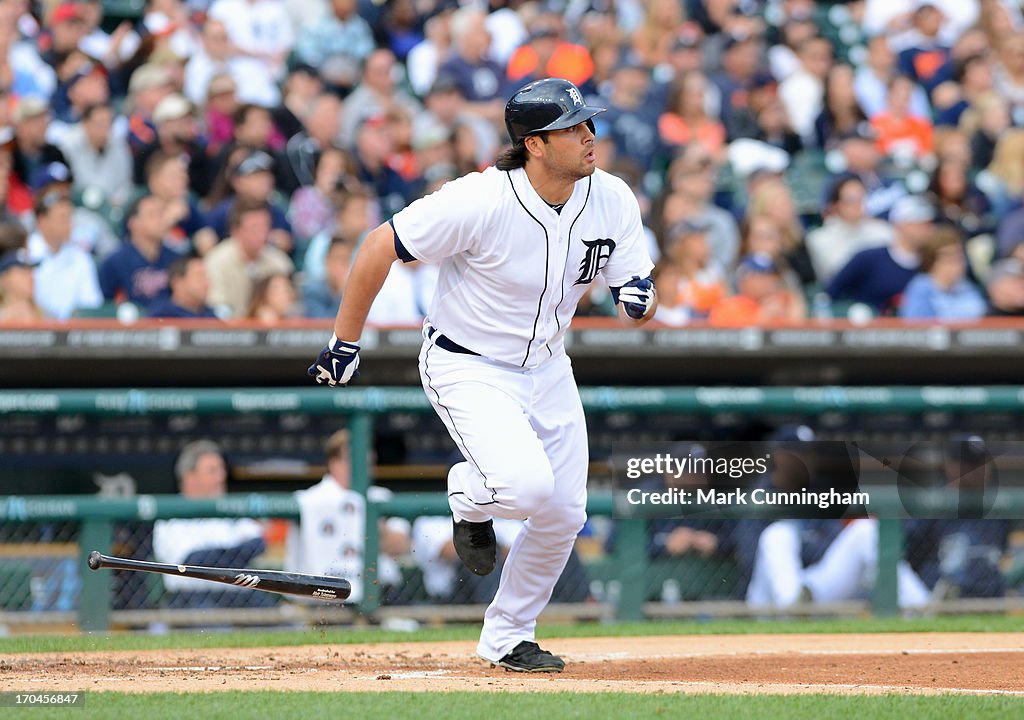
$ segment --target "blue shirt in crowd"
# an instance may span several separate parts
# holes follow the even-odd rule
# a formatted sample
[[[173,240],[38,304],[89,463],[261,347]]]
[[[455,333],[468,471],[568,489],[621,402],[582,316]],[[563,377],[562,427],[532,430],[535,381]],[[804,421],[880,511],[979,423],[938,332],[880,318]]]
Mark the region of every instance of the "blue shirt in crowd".
[[[169,297],[168,267],[181,256],[165,245],[161,246],[160,253],[154,262],[150,262],[130,241],[127,241],[99,267],[99,281],[101,290],[107,301],[123,296],[128,300],[143,307],[149,306],[154,300]]]
[[[854,255],[846,265],[839,271],[826,288],[826,293],[835,300],[850,300],[870,305],[877,313],[889,308],[897,297],[906,287],[917,271],[917,267],[908,267],[894,260],[890,247],[884,246],[864,250]]]
[[[912,319],[973,320],[984,316],[986,312],[986,302],[980,291],[968,279],[962,279],[948,289],[940,288],[929,274],[921,273],[913,278],[904,291],[899,309],[899,315],[904,318]]]

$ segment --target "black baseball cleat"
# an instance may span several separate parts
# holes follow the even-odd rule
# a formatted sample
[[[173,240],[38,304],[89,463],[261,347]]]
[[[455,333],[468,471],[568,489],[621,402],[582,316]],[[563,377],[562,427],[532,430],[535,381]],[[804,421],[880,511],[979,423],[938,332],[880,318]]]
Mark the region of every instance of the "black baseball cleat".
[[[465,521],[458,521],[453,518],[453,539],[455,548],[459,557],[470,571],[477,575],[484,576],[489,574],[494,570],[496,563],[496,553],[497,545],[492,520],[477,523]]]
[[[565,666],[564,661],[559,657],[540,648],[536,642],[528,641],[522,641],[515,648],[500,659],[497,664],[511,671],[536,673],[541,672],[561,672]]]

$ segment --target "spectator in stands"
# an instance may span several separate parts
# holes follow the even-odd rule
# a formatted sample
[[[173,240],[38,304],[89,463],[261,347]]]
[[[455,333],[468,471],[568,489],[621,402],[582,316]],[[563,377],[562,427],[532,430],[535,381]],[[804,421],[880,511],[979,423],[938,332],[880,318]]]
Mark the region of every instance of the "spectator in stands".
[[[18,100],[12,114],[14,130],[13,173],[21,183],[28,185],[36,172],[51,163],[57,162],[67,165],[67,161],[60,149],[48,142],[46,134],[49,123],[49,106],[47,101],[30,96]]]
[[[855,130],[858,124],[866,122],[867,118],[859,103],[855,90],[855,71],[851,65],[844,63],[833,64],[824,79],[823,104],[822,110],[814,122],[814,146],[821,149],[831,149],[838,138]]]
[[[438,74],[448,76],[454,79],[467,103],[467,112],[492,122],[502,122],[505,102],[503,98],[508,94],[504,81],[504,70],[488,56],[492,38],[486,26],[486,14],[481,10],[468,6],[456,10],[451,23],[454,51],[440,67]]]
[[[288,196],[291,186],[292,176],[287,167],[287,159],[281,154],[286,140],[275,126],[272,111],[259,105],[244,103],[236,106],[230,118],[231,130],[231,139],[220,151],[213,162],[220,172],[232,166],[230,159],[239,156],[240,149],[251,151],[262,151],[273,159],[274,187],[283,194]]]
[[[865,212],[866,192],[862,182],[856,176],[842,176],[830,186],[823,214],[824,222],[822,226],[808,233],[806,240],[807,248],[818,282],[826,285],[842,267],[859,251],[867,248],[887,245],[892,241],[893,233],[892,227],[886,222],[867,216]]]
[[[131,113],[128,118],[129,126],[129,143],[134,156],[144,148],[157,140],[156,127],[153,121],[153,114],[158,104],[166,97],[175,92],[172,76],[165,67],[152,63],[147,63],[136,68],[131,74],[128,85],[128,97],[126,101],[126,107],[130,108]]]
[[[959,128],[970,137],[971,165],[973,169],[986,169],[994,162],[997,145],[1000,139],[1012,130],[1008,104],[1003,97],[995,91],[981,94],[962,115]]]
[[[345,93],[351,90],[356,82],[360,68],[373,51],[375,46],[373,34],[369,25],[357,12],[358,3],[354,0],[330,0],[330,12],[326,18],[315,19],[303,25],[295,46],[295,57],[300,61],[318,69],[320,76],[328,86]]]
[[[650,68],[667,63],[676,32],[684,20],[682,4],[669,0],[646,0],[643,4],[644,8],[643,19],[633,34],[631,41],[632,52],[643,65]]]
[[[988,199],[969,178],[969,169],[968,164],[958,159],[941,159],[934,170],[928,191],[936,200],[940,221],[958,228],[968,238],[995,231],[995,222]]]
[[[938,600],[972,597],[1002,597],[1007,588],[999,565],[1006,551],[1013,521],[984,517],[995,493],[994,463],[991,452],[982,438],[974,434],[951,438],[944,449],[942,470],[948,491],[957,494],[957,519],[910,520],[906,527],[907,557],[912,560],[926,583],[933,587],[933,596]]]
[[[92,256],[98,261],[106,257],[120,245],[120,240],[114,234],[108,218],[102,216],[97,212],[80,205],[73,210],[70,242]],[[53,162],[37,169],[30,180],[30,188],[36,197],[54,189],[71,197],[73,177],[68,166],[60,162]],[[30,212],[21,219],[30,228],[33,222]]]
[[[6,59],[4,85],[10,88],[11,96],[20,98],[33,97],[45,99],[51,96],[56,86],[56,76],[52,67],[42,60],[32,38],[24,39],[19,27],[19,10],[17,2],[0,3],[0,54]]]
[[[709,227],[694,219],[688,219],[677,223],[668,230],[664,258],[657,269],[665,310],[658,309],[655,319],[670,325],[680,326],[688,324],[692,320],[706,319],[711,312],[729,293],[723,267],[711,252],[707,238]]]
[[[872,36],[868,43],[868,54],[865,62],[859,66],[855,74],[854,88],[859,105],[869,119],[887,108],[888,83],[896,70],[896,58],[890,46],[889,36],[883,33]],[[911,114],[918,117],[929,117],[931,109],[927,94],[920,86],[915,85],[911,95],[910,106]]]
[[[210,285],[205,265],[201,257],[194,256],[177,258],[168,269],[168,282],[170,289],[170,296],[153,302],[146,310],[147,314],[152,317],[193,319],[198,318],[216,318],[215,312],[207,303]]]
[[[294,45],[295,40],[284,2],[280,0],[263,0],[257,4],[244,0],[214,0],[209,9],[209,18],[222,21],[230,42],[235,47],[235,52],[259,61],[265,74],[276,81],[283,80],[285,73],[285,62]]]
[[[115,111],[108,106],[97,104],[83,107],[80,121],[69,128],[60,145],[63,155],[68,158],[74,180],[73,187],[77,193],[92,189],[100,191],[105,199],[113,205],[120,206],[127,200],[132,180],[132,158],[123,126],[115,125]]]
[[[628,158],[641,174],[651,167],[659,150],[658,123],[659,109],[649,103],[651,86],[649,70],[642,65],[628,62],[615,67],[607,97],[600,100],[608,110],[599,118],[608,128],[620,159]]]
[[[272,220],[270,240],[273,246],[286,253],[294,252],[294,243],[290,225],[284,208],[273,199],[274,185],[274,161],[271,155],[260,150],[251,150],[240,148],[241,158],[235,162],[234,155],[228,160],[227,181],[231,194],[215,206],[207,215],[206,221],[218,236],[224,239],[229,231],[228,220],[233,209],[237,203],[243,200],[265,204],[270,211]]]
[[[318,157],[315,170],[315,180],[312,185],[300,187],[292,196],[288,212],[288,216],[294,232],[298,255],[304,254],[309,243],[315,236],[330,229],[335,215],[334,203],[338,192],[344,190],[346,183],[351,185],[354,181],[349,167],[350,159],[347,153],[338,147],[328,147]]]
[[[209,85],[215,75],[227,74],[235,80],[239,101],[274,106],[280,99],[280,93],[273,77],[266,72],[260,58],[236,52],[230,39],[225,23],[219,19],[208,18],[202,27],[201,46],[189,59],[185,68],[183,91],[186,97],[197,106],[201,106],[208,98]]]
[[[898,307],[900,296],[919,268],[921,250],[931,237],[934,230],[935,210],[929,201],[919,196],[907,196],[897,201],[889,216],[895,232],[892,243],[885,246],[863,250],[852,257],[826,286],[826,292],[832,299],[853,301],[868,305],[876,314],[886,313]]]
[[[1014,257],[999,261],[991,266],[986,284],[986,290],[989,300],[988,316],[1024,316],[1024,261]]]
[[[875,217],[886,218],[891,208],[896,201],[907,194],[905,187],[897,180],[881,173],[880,169],[882,157],[877,144],[877,135],[869,124],[859,124],[855,130],[849,134],[841,137],[839,147],[844,167],[843,172],[849,173],[859,178],[866,190],[865,208],[868,214]]]
[[[908,35],[907,47],[899,53],[897,64],[899,72],[919,84],[930,94],[939,85],[950,76],[951,49],[939,35],[946,17],[935,3],[923,2],[918,4],[911,17],[912,31]]]
[[[288,534],[285,566],[289,571],[340,576],[350,580],[353,586],[349,602],[358,602],[364,595],[364,549],[367,499],[379,501],[390,497],[391,493],[384,488],[370,487],[366,497],[352,490],[350,441],[348,430],[339,430],[329,437],[325,445],[326,473],[318,484],[296,493],[300,511],[299,527],[292,526]],[[377,560],[377,580],[385,600],[402,585],[402,576],[396,560],[408,554],[410,547],[410,526],[407,520],[396,518],[381,518],[378,525],[380,553]]]
[[[557,14],[547,13],[538,18],[532,25],[528,42],[519,47],[510,58],[506,72],[508,80],[521,85],[546,77],[561,77],[569,80],[578,86],[584,85],[593,73],[593,61],[587,48],[565,40],[565,20]]]
[[[170,293],[168,285],[168,267],[181,256],[166,245],[165,240],[170,226],[161,199],[146,193],[134,201],[125,214],[126,238],[120,249],[105,260],[99,270],[100,287],[106,300],[117,302],[129,301],[143,309],[158,299],[166,299]]]
[[[933,128],[930,119],[911,115],[910,100],[913,86],[913,82],[908,76],[898,75],[892,78],[888,84],[887,109],[871,117],[871,123],[878,136],[879,149],[905,167],[930,155],[933,149]]]
[[[249,308],[246,317],[255,319],[266,325],[276,325],[288,319],[302,315],[302,309],[298,302],[298,297],[290,275],[275,273],[262,278],[254,284]]]
[[[48,137],[54,143],[60,145],[69,126],[80,121],[85,108],[94,105],[102,105],[106,106],[110,104],[110,92],[108,78],[108,72],[104,66],[96,63],[81,52],[75,52],[60,69],[61,80],[51,100],[53,119],[49,128]]]
[[[998,59],[994,71],[994,80],[995,88],[1001,97],[1005,99],[1009,105],[1013,124],[1018,126],[1024,123],[1024,32],[1016,30],[1012,34],[999,38],[995,47],[998,54]]]
[[[450,136],[453,128],[460,126],[472,128],[476,140],[477,164],[489,164],[492,158],[496,155],[500,145],[499,137],[494,124],[471,113],[467,102],[454,78],[442,74],[437,79],[424,101],[427,112],[415,118],[414,134],[422,130],[433,133],[435,128],[440,128],[446,138]],[[452,162],[454,157],[448,156],[447,161]],[[428,169],[426,165],[421,165],[424,170]]]
[[[261,524],[253,519],[197,518],[156,520],[153,531],[153,548],[156,561],[176,565],[182,564],[221,567],[250,567],[254,559],[267,550]],[[228,470],[221,449],[216,443],[208,440],[196,440],[183,447],[175,464],[175,471],[181,496],[186,499],[207,500],[222,497],[227,491]],[[163,580],[168,593],[164,600],[167,607],[178,608],[265,606],[277,603],[273,593],[249,592],[228,585],[211,588],[210,583],[198,579],[164,575]]]
[[[339,134],[341,119],[341,102],[335,95],[320,92],[310,103],[307,114],[301,117],[304,129],[290,138],[286,144],[285,155],[292,180],[291,184],[281,190],[289,193],[299,186],[312,185],[315,181],[315,167],[318,156],[326,148],[335,144]]]
[[[15,250],[9,250],[0,256],[0,325],[29,324],[41,321],[45,318],[45,314],[36,302],[34,296],[34,275],[33,268],[22,256],[22,252]]]
[[[832,66],[833,56],[833,46],[827,39],[815,36],[803,41],[797,48],[797,56],[800,63],[799,67],[779,84],[778,93],[785,107],[793,128],[806,144],[813,144],[815,137],[815,122],[823,107],[825,81]]]
[[[899,316],[909,319],[929,319],[947,321],[974,320],[984,316],[986,309],[986,303],[980,291],[967,277],[967,265],[960,234],[954,227],[942,226],[935,229],[931,238],[922,250],[920,271],[908,284],[900,301]]]
[[[984,191],[995,212],[1001,217],[998,229],[999,245],[1004,246],[1020,237],[1021,230],[1024,226],[1024,214],[1019,207],[1024,190],[1024,129],[1012,128],[1001,135],[996,145],[992,161],[984,171],[977,176],[977,183]],[[1000,250],[999,255],[1006,254]]]
[[[708,152],[698,143],[692,143],[684,147],[670,166],[668,171],[669,191],[661,204],[661,217],[657,219],[663,227],[670,227],[683,220],[688,220],[705,226],[707,239],[712,255],[722,268],[731,267],[735,262],[739,246],[739,234],[735,219],[730,213],[713,204],[717,166]]]
[[[327,318],[336,316],[348,277],[353,255],[353,245],[340,235],[333,235],[323,265],[324,274],[321,279],[307,278],[302,289],[302,299],[306,317]]]
[[[259,279],[276,272],[290,274],[294,271],[294,266],[286,254],[269,243],[271,228],[271,213],[266,203],[240,198],[233,206],[229,215],[230,236],[207,253],[205,259],[211,285],[209,302],[221,317],[231,316],[244,317],[251,301],[253,284]]]
[[[206,130],[207,152],[214,157],[218,156],[224,148],[235,140],[235,115],[240,106],[237,96],[237,86],[230,74],[222,73],[213,76],[209,82],[204,103],[200,103],[203,124]]]
[[[35,271],[35,300],[48,316],[60,320],[67,320],[76,310],[96,308],[102,304],[103,298],[99,285],[95,263],[90,255],[71,242],[73,205],[70,197],[65,191],[50,189],[39,193],[34,202],[36,230],[28,237],[28,261],[38,263]]]
[[[756,253],[744,257],[739,263],[735,272],[737,294],[723,300],[713,307],[708,318],[710,325],[722,327],[744,327],[776,322],[794,322],[806,319],[806,309],[802,296],[787,287],[783,278],[783,270],[769,254]]]
[[[171,155],[181,155],[188,158],[189,187],[198,197],[204,197],[210,190],[214,174],[212,161],[206,151],[206,139],[201,134],[190,103],[181,95],[175,93],[164,97],[157,105],[151,118],[156,130],[156,135],[153,141],[138,148],[135,153],[133,176],[137,184],[145,184],[145,165],[151,155],[159,150]]]
[[[374,116],[363,121],[357,130],[353,156],[356,178],[365,186],[372,191],[378,200],[382,217],[388,219],[414,199],[412,185],[404,180],[387,162],[392,153],[393,143],[388,130],[386,116]]]
[[[721,122],[706,113],[706,94],[709,81],[701,71],[692,71],[677,78],[669,90],[667,110],[659,119],[658,126],[661,142],[670,148],[675,148],[695,142],[701,144],[710,156],[721,162],[724,156],[725,130]]]
[[[369,196],[360,186],[336,191],[334,201],[336,207],[331,227],[317,234],[310,243],[303,259],[302,267],[305,278],[313,282],[321,282],[325,276],[325,259],[329,245],[333,242],[333,237],[339,237],[354,249],[359,245],[370,228],[369,206],[371,201]]]
[[[341,140],[343,147],[351,147],[355,144],[357,131],[367,119],[386,116],[387,112],[394,107],[404,108],[411,114],[416,115],[421,109],[419,103],[404,90],[396,86],[394,72],[396,60],[394,54],[389,49],[379,48],[371,52],[365,60],[359,85],[353,91],[345,101],[345,111],[342,117],[341,132]]]
[[[41,58],[52,67],[58,68],[69,55],[74,52],[89,30],[85,23],[79,4],[72,2],[61,2],[52,8],[46,22],[41,26],[37,42]]]
[[[769,174],[761,180],[755,177],[750,194],[750,201],[746,211],[748,222],[763,216],[772,219],[781,234],[781,254],[767,250],[777,262],[785,266],[797,275],[797,283],[790,288],[799,293],[800,286],[815,281],[814,269],[809,257],[804,240],[804,229],[803,224],[797,212],[796,204],[789,186],[781,176]],[[746,253],[760,252],[763,250],[747,247],[741,249]]]
[[[425,38],[411,49],[407,57],[407,73],[410,85],[417,96],[422,98],[426,96],[438,77],[438,71],[451,49],[451,7],[447,6],[426,20],[424,26]]]
[[[759,39],[753,35],[736,33],[725,35],[721,58],[721,70],[711,77],[721,94],[721,118],[730,139],[743,136],[741,128],[742,113],[750,110],[750,92],[755,86],[762,83],[760,76],[761,47]]]
[[[936,107],[935,126],[957,126],[964,114],[981,97],[993,91],[994,85],[992,65],[989,55],[987,51],[969,55],[962,59],[954,61],[952,79],[943,83],[935,90]],[[938,105],[941,100],[944,104]]]
[[[206,223],[205,215],[194,198],[189,194],[188,181],[188,165],[186,159],[180,155],[158,151],[149,157],[146,168],[147,191],[160,201],[167,231],[166,244],[180,254],[195,252],[203,256],[218,240],[216,234]]]

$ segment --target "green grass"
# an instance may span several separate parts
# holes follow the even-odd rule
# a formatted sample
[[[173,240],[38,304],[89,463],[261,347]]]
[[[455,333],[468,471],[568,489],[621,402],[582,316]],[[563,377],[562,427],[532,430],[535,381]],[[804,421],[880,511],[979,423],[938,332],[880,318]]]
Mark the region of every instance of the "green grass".
[[[836,696],[820,695],[776,696],[686,695],[637,695],[621,693],[401,693],[231,692],[204,694],[157,693],[153,694],[89,693],[82,709],[34,709],[11,714],[36,719],[57,718],[77,720],[144,717],[148,720],[191,718],[242,720],[248,718],[368,717],[377,720],[442,717],[446,720],[470,720],[512,718],[568,719],[663,718],[754,720],[821,720],[869,717],[873,720],[909,720],[913,718],[930,718],[983,720],[1020,717],[1024,710],[1024,699],[1001,696]]]
[[[413,633],[341,627],[317,628],[283,631],[234,631],[230,632],[184,631],[161,636],[138,634],[88,634],[76,636],[50,635],[22,635],[0,638],[0,653],[56,652],[249,647],[271,647],[299,645],[460,640],[469,641],[478,638],[478,626],[461,625],[422,629]],[[633,623],[589,623],[541,626],[537,632],[539,638],[625,636],[782,633],[946,632],[1024,632],[1024,617],[986,615],[907,619],[849,619],[779,620],[653,621]]]

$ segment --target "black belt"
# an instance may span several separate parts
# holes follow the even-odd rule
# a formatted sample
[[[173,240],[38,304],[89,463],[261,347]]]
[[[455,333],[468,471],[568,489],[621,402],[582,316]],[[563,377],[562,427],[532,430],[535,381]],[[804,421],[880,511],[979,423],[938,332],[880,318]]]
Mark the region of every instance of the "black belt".
[[[434,341],[434,344],[445,350],[456,353],[479,356],[479,353],[475,352],[456,343],[444,335],[437,332],[436,328],[431,327],[428,333],[428,337]]]

